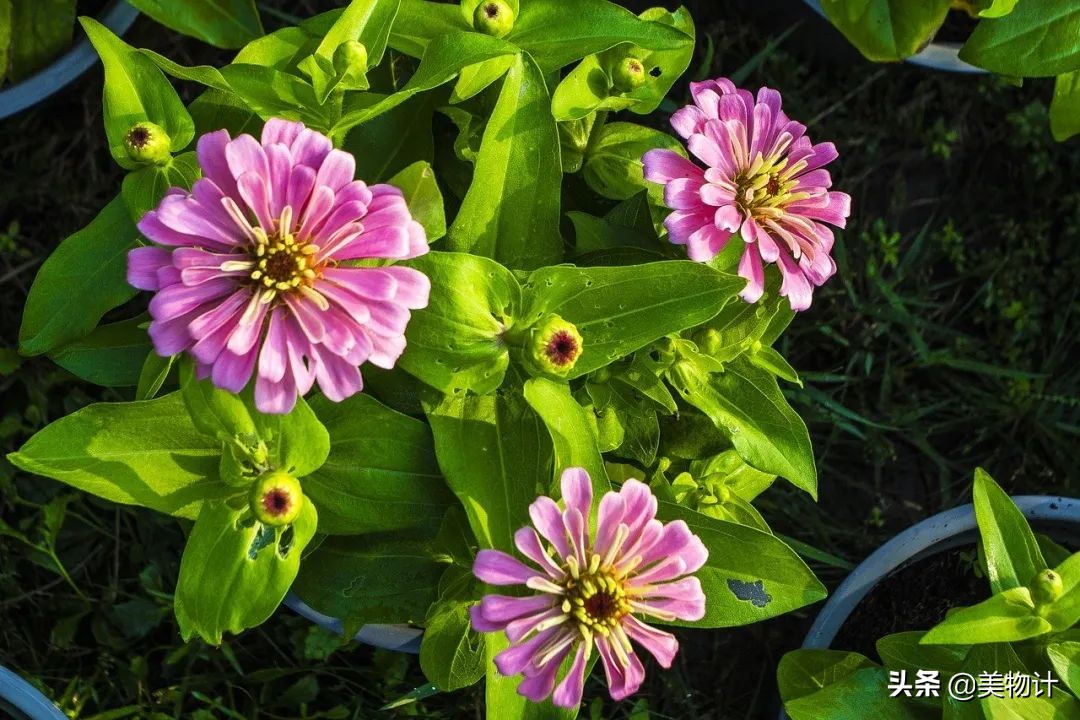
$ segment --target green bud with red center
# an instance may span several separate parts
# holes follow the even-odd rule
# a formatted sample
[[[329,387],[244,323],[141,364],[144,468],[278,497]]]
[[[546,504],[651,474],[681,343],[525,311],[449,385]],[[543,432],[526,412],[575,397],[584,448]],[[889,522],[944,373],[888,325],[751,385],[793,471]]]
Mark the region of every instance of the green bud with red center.
[[[1059,599],[1064,592],[1063,580],[1058,573],[1050,569],[1046,569],[1036,575],[1031,584],[1032,596],[1037,605],[1048,605]]]
[[[614,88],[619,92],[625,93],[634,91],[644,85],[649,77],[644,64],[639,58],[628,56],[617,63],[611,73],[611,78]]]
[[[362,77],[367,73],[369,58],[366,46],[357,40],[350,40],[340,44],[336,49],[333,56],[334,71],[340,76],[352,78]]]
[[[124,137],[124,145],[130,159],[140,164],[163,165],[168,164],[171,159],[171,140],[165,130],[158,125],[147,120],[134,124]]]
[[[499,38],[506,36],[512,30],[516,16],[510,5],[502,0],[483,0],[475,9],[473,17],[474,29],[479,32]]]
[[[295,521],[303,508],[304,497],[299,481],[287,472],[280,470],[270,470],[259,476],[252,488],[250,498],[250,506],[255,516],[261,523],[271,526],[285,526]]]
[[[583,338],[573,324],[554,314],[549,314],[531,329],[526,347],[532,362],[542,373],[562,377],[568,375],[574,367],[583,350]]]

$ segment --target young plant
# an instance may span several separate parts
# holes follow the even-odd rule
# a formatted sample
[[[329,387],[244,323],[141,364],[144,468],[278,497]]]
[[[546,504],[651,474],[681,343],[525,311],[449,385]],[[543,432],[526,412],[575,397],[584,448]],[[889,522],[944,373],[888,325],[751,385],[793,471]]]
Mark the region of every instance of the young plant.
[[[990,587],[990,597],[974,606],[951,609],[944,621],[927,631],[917,630],[885,636],[876,642],[880,665],[860,654],[835,650],[797,650],[784,656],[777,675],[786,710],[793,720],[834,720],[847,717],[920,718],[1066,718],[1080,715],[1080,552],[1070,553],[1045,536],[1036,536],[1021,511],[987,473],[980,469],[975,474],[974,503],[980,538],[980,555]]]
[[[131,401],[96,404],[50,424],[10,457],[14,465],[119,503],[140,505],[193,522],[173,602],[182,635],[212,641],[264,622],[290,588],[312,607],[343,620],[348,635],[367,622],[412,623],[425,629],[419,662],[437,688],[454,691],[487,676],[488,717],[521,717],[533,711],[515,691],[573,712],[595,646],[617,698],[635,691],[644,670],[630,638],[668,665],[678,643],[634,616],[706,629],[743,625],[804,606],[824,596],[820,582],[749,504],[780,475],[815,496],[817,479],[809,435],[777,384],[798,375],[771,346],[833,268],[829,224],[844,225],[848,196],[827,189],[831,144],[813,145],[768,89],[754,96],[723,79],[694,85],[695,103],[675,115],[675,127],[706,170],[687,160],[680,141],[658,130],[606,119],[611,111],[651,112],[690,62],[694,26],[685,10],[633,14],[605,0],[583,0],[568,14],[562,0],[431,3],[420,0],[355,0],[346,7],[249,42],[226,67],[182,67],[151,51],[133,49],[92,21],[83,21],[105,64],[105,129],[114,159],[129,171],[116,199],[45,261],[31,289],[19,338],[24,355],[46,354],[83,379],[116,388]],[[517,583],[541,593],[527,604],[494,602],[486,586]],[[208,88],[185,107],[164,74]],[[511,556],[517,551],[546,568],[547,582]],[[684,257],[678,243],[697,248],[702,236],[710,252]],[[138,288],[152,294],[145,313],[133,299]],[[563,235],[563,207],[575,229],[573,243]],[[572,672],[554,684],[572,650]],[[575,630],[544,635],[553,622]]]
[[[1009,79],[1017,84],[1028,78],[1055,77],[1055,85],[1050,110],[1050,125],[1055,139],[1062,142],[1080,131],[1080,7],[1070,0],[933,0],[922,2],[899,2],[895,0],[822,0],[821,5],[828,18],[866,58],[879,62],[899,61],[914,55],[925,47],[939,30],[950,10],[966,13],[978,23],[960,50],[960,58],[969,63]]]

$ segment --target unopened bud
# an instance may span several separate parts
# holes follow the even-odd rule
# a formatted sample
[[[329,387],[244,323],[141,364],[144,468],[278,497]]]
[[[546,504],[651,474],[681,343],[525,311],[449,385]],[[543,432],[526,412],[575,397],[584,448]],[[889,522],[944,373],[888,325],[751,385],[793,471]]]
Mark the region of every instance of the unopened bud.
[[[515,17],[513,9],[503,0],[484,0],[477,7],[474,13],[474,28],[479,32],[499,38],[506,36],[513,27]]]
[[[543,373],[565,377],[573,368],[582,352],[583,340],[576,327],[559,316],[551,313],[530,331],[529,350],[534,363]]]
[[[170,147],[171,141],[165,130],[156,124],[148,121],[143,121],[133,125],[124,137],[124,145],[130,159],[138,163],[160,165],[167,164],[171,158]]]
[[[350,40],[340,44],[335,50],[333,58],[334,71],[340,76],[360,77],[366,74],[368,70],[368,51],[364,44],[356,40]]]
[[[644,85],[648,78],[644,64],[640,59],[628,56],[622,59],[615,67],[612,72],[612,80],[614,88],[620,92],[630,92]]]
[[[1060,575],[1053,570],[1047,569],[1041,572],[1036,576],[1031,585],[1031,589],[1033,598],[1038,605],[1043,605],[1053,603],[1061,597],[1064,591],[1063,581]]]
[[[271,470],[260,476],[253,485],[250,498],[250,506],[257,519],[263,524],[273,526],[283,526],[292,523],[299,516],[304,500],[301,486],[298,480],[286,472],[279,470]]]

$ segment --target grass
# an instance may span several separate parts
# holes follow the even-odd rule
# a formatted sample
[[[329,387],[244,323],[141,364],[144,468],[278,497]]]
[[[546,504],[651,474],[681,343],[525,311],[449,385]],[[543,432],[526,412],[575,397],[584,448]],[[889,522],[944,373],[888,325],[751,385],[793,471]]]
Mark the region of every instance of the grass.
[[[780,485],[764,495],[759,506],[776,531],[846,561],[857,562],[893,533],[930,514],[968,500],[973,467],[983,465],[1011,492],[1077,495],[1079,471],[1072,456],[1080,429],[1080,364],[1076,363],[1080,224],[1080,141],[1055,146],[1047,130],[1045,81],[1018,89],[991,78],[962,77],[862,62],[795,2],[779,11],[746,0],[690,1],[703,40],[695,65],[703,75],[732,74],[800,18],[805,22],[751,66],[743,84],[781,89],[789,115],[807,122],[814,139],[835,141],[841,152],[833,181],[854,197],[853,220],[837,241],[838,274],[790,328],[781,349],[807,382],[790,395],[810,426],[820,468],[820,503]],[[353,646],[339,648],[333,639],[283,609],[265,626],[217,647],[180,643],[169,605],[183,528],[150,512],[108,505],[41,479],[20,475],[0,461],[0,663],[17,669],[80,718],[261,718],[478,717],[476,694],[438,695],[379,711],[424,683],[415,658]],[[100,71],[95,71],[50,105],[0,123],[0,444],[11,450],[43,423],[103,396],[40,359],[18,364],[13,355],[21,307],[36,266],[63,236],[84,224],[111,197],[120,175],[104,149],[100,120]],[[775,718],[774,670],[783,652],[797,646],[816,610],[812,609],[750,628],[683,635],[683,651],[672,673],[653,672],[635,704],[593,700],[583,718]],[[173,57],[211,63],[222,57],[139,20],[132,39]],[[811,563],[829,585],[840,581],[843,563]],[[601,681],[592,679],[585,695],[602,699]]]

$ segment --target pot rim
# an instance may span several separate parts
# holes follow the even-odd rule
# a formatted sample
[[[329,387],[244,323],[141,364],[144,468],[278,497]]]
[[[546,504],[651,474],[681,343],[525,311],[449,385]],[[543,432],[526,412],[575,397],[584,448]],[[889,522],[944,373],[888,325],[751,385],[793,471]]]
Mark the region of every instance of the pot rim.
[[[954,42],[936,41],[931,41],[925,48],[915,55],[905,58],[905,62],[935,70],[965,74],[987,74],[986,70],[972,65],[959,58],[959,52],[962,45]],[[818,15],[828,20],[819,0],[804,0]]]
[[[374,647],[412,654],[419,654],[423,629],[401,624],[369,624],[361,627],[352,639]],[[343,624],[341,620],[324,614],[305,603],[294,591],[290,590],[282,602],[285,606],[319,626],[335,634],[343,634]]]
[[[27,720],[66,720],[66,716],[58,708],[30,683],[14,672],[0,665],[0,700],[7,703],[16,710],[22,713]]]
[[[44,100],[62,89],[79,77],[98,61],[98,55],[84,34],[63,54],[53,60],[50,64],[16,84],[0,91],[0,119],[12,116]],[[107,27],[117,35],[123,35],[131,26],[139,14],[138,10],[122,0],[118,0],[111,4],[99,19]]]

